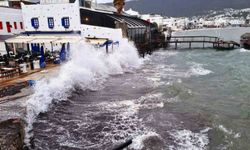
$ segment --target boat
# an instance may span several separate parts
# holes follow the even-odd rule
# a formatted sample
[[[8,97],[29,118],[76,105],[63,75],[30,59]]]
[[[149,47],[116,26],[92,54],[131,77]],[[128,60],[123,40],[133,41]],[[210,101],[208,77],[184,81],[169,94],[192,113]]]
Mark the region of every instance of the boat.
[[[246,33],[241,36],[240,44],[242,48],[250,50],[250,33]]]

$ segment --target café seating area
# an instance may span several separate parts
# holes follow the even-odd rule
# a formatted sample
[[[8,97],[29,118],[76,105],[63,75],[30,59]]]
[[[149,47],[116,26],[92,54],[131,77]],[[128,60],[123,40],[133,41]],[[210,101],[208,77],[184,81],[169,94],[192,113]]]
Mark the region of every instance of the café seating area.
[[[17,49],[15,54],[11,51],[8,52],[8,54],[2,55],[0,53],[0,81],[8,80],[19,76],[22,75],[28,74],[41,70],[47,66],[51,64],[59,64],[64,61],[66,60],[66,52],[65,45],[67,44],[62,44],[62,46],[61,50],[56,50],[52,52],[48,50],[44,50],[44,48],[42,44],[41,47],[38,43],[36,47],[37,48],[33,47],[31,51],[22,49]]]

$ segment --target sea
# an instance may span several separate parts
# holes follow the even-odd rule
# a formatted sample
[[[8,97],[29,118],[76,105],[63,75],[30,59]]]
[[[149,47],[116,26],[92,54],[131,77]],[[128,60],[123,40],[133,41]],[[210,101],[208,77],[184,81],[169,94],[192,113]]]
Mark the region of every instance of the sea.
[[[139,57],[133,43],[124,40],[109,54],[105,54],[105,50],[95,48],[86,44],[77,44],[72,46],[72,54],[70,59],[67,63],[63,64],[57,74],[49,79],[38,81],[34,88],[34,92],[27,101],[27,113],[25,118],[27,122],[26,131],[26,144],[30,149],[47,150],[111,150],[131,139],[132,143],[126,150],[246,150],[250,148],[250,51],[241,48],[230,51],[218,51],[208,48],[186,49],[182,47],[177,50],[173,48],[161,49],[143,58]],[[225,40],[239,41],[242,34],[250,31],[250,28],[226,28],[224,29],[208,29],[178,32],[174,35],[197,35],[218,36]]]

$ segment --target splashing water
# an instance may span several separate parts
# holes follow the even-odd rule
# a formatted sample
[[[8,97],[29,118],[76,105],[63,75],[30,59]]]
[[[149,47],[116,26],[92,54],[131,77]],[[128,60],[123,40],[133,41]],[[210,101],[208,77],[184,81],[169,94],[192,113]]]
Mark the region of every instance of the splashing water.
[[[51,103],[55,103],[60,101],[65,100],[70,96],[70,94],[74,89],[76,87],[83,89],[95,89],[99,87],[105,80],[109,75],[116,74],[120,74],[126,71],[137,68],[142,64],[142,60],[139,57],[136,49],[133,44],[124,39],[120,43],[119,48],[115,48],[113,52],[109,54],[106,54],[104,49],[96,49],[92,46],[86,43],[82,44],[80,43],[73,45],[71,49],[70,60],[66,63],[62,65],[57,75],[46,80],[45,79],[38,81],[35,87],[35,91],[33,95],[32,94],[27,102],[27,113],[26,117],[27,125],[25,130],[26,132],[26,137],[25,142],[29,147],[30,143],[30,138],[33,136],[31,132],[33,127],[32,126],[36,118],[40,113],[44,113],[48,110]]]
[[[177,145],[177,147],[170,146],[169,148],[175,150],[173,149],[186,150],[198,150],[205,149],[209,142],[208,136],[208,132],[210,129],[211,128],[207,128],[203,130],[202,129],[199,133],[195,133],[189,130],[182,130],[170,133],[174,138]]]

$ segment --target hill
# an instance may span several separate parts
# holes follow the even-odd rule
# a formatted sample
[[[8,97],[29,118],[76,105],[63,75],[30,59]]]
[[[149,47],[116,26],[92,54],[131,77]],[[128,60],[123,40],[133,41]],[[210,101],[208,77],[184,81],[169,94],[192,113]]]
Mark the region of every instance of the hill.
[[[126,4],[125,8],[127,9],[131,8],[140,12],[141,13],[155,13],[164,15],[169,16],[179,17],[180,16],[186,16],[186,17],[202,15],[206,14],[208,11],[212,10],[219,11],[217,10],[222,10],[226,8],[241,9],[245,8],[250,7],[250,0],[199,0],[136,0],[132,1],[127,1]]]

